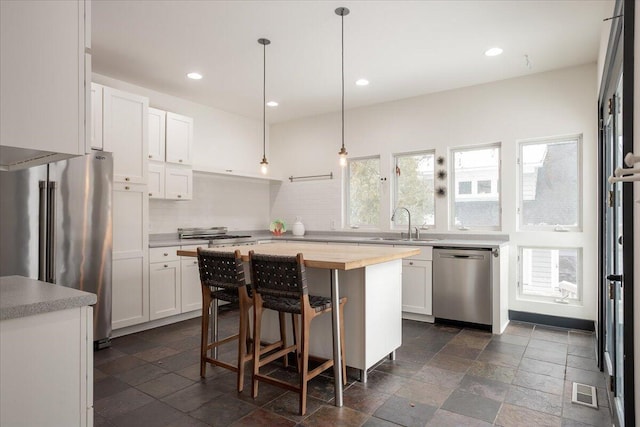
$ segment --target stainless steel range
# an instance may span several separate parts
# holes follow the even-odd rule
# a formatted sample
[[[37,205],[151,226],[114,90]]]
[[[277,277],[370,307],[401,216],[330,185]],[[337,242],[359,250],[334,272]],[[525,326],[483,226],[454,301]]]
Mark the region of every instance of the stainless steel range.
[[[209,240],[209,247],[224,245],[249,244],[255,242],[255,239],[248,235],[237,235],[227,234],[227,227],[212,227],[208,228],[178,228],[178,236],[180,239]]]

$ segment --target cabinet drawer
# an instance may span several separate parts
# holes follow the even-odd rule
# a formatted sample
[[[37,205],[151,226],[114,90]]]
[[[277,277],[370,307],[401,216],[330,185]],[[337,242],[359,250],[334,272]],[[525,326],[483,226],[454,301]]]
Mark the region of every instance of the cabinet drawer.
[[[149,253],[150,263],[178,261],[181,259],[177,254],[178,246],[171,246],[173,247],[150,248]]]
[[[414,259],[415,260],[420,260],[431,261],[433,258],[432,254],[433,250],[434,249],[430,246],[426,246],[422,247],[419,247],[420,251],[420,254],[405,258],[403,259],[408,260]],[[394,247],[407,247],[412,249],[416,249],[418,247],[414,246],[410,247],[406,245],[398,246],[394,245]]]

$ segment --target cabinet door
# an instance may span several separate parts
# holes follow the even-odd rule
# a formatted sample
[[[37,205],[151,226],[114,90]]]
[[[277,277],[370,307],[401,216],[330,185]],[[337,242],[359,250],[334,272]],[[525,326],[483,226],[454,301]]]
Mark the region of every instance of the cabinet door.
[[[103,86],[95,83],[91,83],[91,109],[90,140],[91,148],[97,150],[103,150],[103,116],[102,118],[103,110]]]
[[[152,162],[150,162],[148,166],[148,194],[150,199],[161,199],[165,198],[165,168],[164,164]]]
[[[408,260],[403,260],[402,277],[402,310],[406,312],[430,315],[432,314],[432,261]]]
[[[113,278],[112,295],[112,328],[116,329],[149,321],[148,232],[148,198],[146,185],[136,185],[116,183],[113,190],[113,255],[112,274]]]
[[[166,116],[166,162],[188,165],[192,165],[193,126],[193,120],[192,118],[168,112]]]
[[[165,196],[167,199],[184,200],[191,200],[193,196],[192,184],[192,172],[191,168],[177,167],[166,165],[165,168]]]
[[[202,309],[202,299],[201,284],[200,280],[198,262],[196,258],[185,257],[181,262],[181,280],[182,312],[185,312]]]
[[[85,115],[89,107],[86,103],[85,74],[85,60],[90,60],[85,54],[85,1],[0,1],[0,124],[0,147],[15,147],[19,150],[7,150],[0,161],[14,164],[20,161],[33,161],[35,165],[49,162],[46,156],[52,153],[62,153],[62,158],[85,154]]]
[[[149,128],[148,137],[149,141],[148,146],[148,159],[164,162],[165,160],[165,130],[166,112],[164,111],[153,108],[149,108],[148,123],[148,130]]]
[[[180,261],[171,261],[164,263],[150,263],[150,319],[153,320],[181,313],[180,271]]]
[[[148,140],[147,136],[148,112],[148,99],[143,97],[111,88],[105,87],[103,93],[103,141],[104,151],[113,151],[114,167],[114,181],[118,182],[141,183],[147,183],[147,172]]]

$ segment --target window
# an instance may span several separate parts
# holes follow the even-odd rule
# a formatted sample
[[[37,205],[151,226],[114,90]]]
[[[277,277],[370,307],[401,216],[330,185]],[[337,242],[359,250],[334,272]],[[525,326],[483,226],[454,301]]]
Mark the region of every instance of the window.
[[[580,300],[581,294],[581,282],[579,274],[582,270],[580,249],[572,248],[557,249],[522,247],[520,251],[520,271],[519,296],[525,299],[550,299],[556,302],[563,303]]]
[[[491,192],[491,180],[479,180],[477,183],[477,193],[480,194],[490,194]]]
[[[464,195],[469,194],[471,194],[472,183],[473,182],[469,181],[458,182],[458,194]]]
[[[451,220],[452,228],[468,228],[499,229],[501,221],[500,196],[499,192],[500,166],[500,145],[495,145],[451,150],[451,157],[452,164],[451,187],[455,189],[455,194],[451,194]]]
[[[394,207],[405,207],[411,212],[413,224],[417,226],[424,225],[432,226],[435,224],[434,203],[434,152],[422,152],[421,153],[401,154],[395,156]],[[407,225],[408,218],[405,213],[397,217],[393,224],[396,226]]]
[[[579,230],[581,221],[580,216],[581,190],[580,179],[580,149],[579,145],[580,137],[520,143],[520,193],[519,224],[522,229],[553,229],[558,226],[568,229]]]
[[[351,227],[357,226],[372,227],[377,227],[379,224],[380,202],[381,197],[380,192],[380,161],[379,157],[369,157],[371,158],[351,159],[348,161],[346,183],[347,187],[346,196],[346,215],[347,225]]]

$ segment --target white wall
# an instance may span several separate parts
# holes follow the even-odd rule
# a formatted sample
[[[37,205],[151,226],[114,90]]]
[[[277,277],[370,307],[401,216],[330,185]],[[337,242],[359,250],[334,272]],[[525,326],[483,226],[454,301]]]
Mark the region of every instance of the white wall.
[[[108,77],[94,73],[92,77],[93,82],[150,98],[150,106],[194,118],[194,170],[229,169],[238,172],[259,173],[259,162],[262,157],[262,122],[226,112]],[[149,218],[151,233],[163,233],[176,232],[177,227],[206,226],[228,226],[230,230],[267,229],[269,222],[269,182],[255,179],[237,178],[208,174],[194,173],[193,201],[173,201],[151,200]]]
[[[437,155],[449,159],[449,149],[455,147],[502,142],[502,233],[509,233],[512,246],[510,265],[510,309],[595,320],[597,316],[597,165],[596,65],[591,64],[582,66],[386,103],[347,111],[345,115],[345,144],[351,158],[379,154],[387,182],[383,186],[383,205],[390,208],[390,190],[392,174],[392,153],[434,149]],[[335,113],[272,125],[270,130],[272,167],[276,173],[283,176],[315,175],[333,172],[339,179],[303,183],[271,184],[271,216],[291,221],[300,214],[308,230],[329,230],[333,221],[340,227],[342,214],[341,179],[341,172],[337,162],[337,152],[340,146],[340,114]],[[580,233],[526,233],[516,231],[517,185],[517,140],[563,135],[583,134],[583,217],[584,231]],[[554,246],[583,247],[583,305],[568,306],[551,303],[535,303],[516,300],[515,284],[517,279],[516,258],[518,245],[546,246],[552,242]],[[448,232],[448,205],[446,199],[436,198],[436,232]],[[332,193],[332,197],[302,197],[306,187],[323,195]],[[390,230],[390,212],[384,210],[381,230]]]

